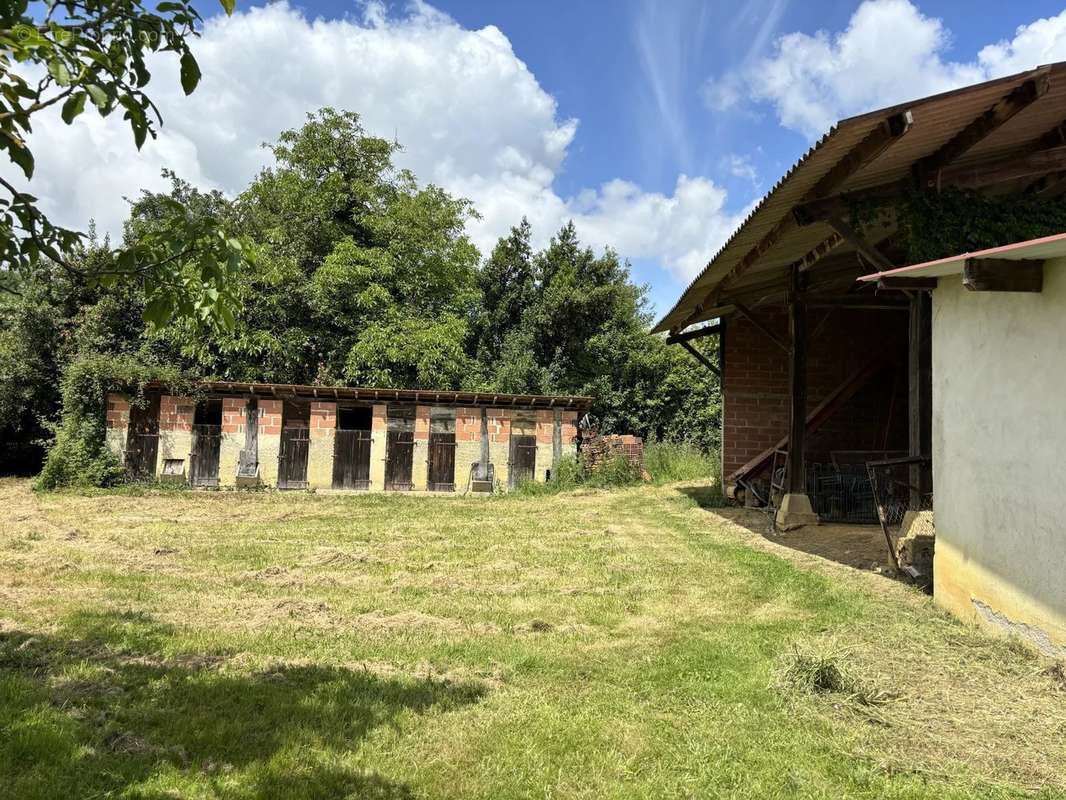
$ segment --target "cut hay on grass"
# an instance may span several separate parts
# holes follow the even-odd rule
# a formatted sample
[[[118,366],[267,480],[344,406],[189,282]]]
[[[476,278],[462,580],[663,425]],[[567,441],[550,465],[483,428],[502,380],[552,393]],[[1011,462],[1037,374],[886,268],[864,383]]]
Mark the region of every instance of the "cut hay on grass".
[[[0,480],[0,499],[8,516],[0,540],[0,796],[30,800],[61,797],[506,798],[694,797],[1005,798],[1066,793],[1066,695],[1062,668],[1010,643],[989,638],[938,611],[926,596],[884,577],[836,565],[764,537],[740,515],[707,507],[708,486],[672,485],[530,497],[473,498],[152,491],[34,495],[24,481]]]

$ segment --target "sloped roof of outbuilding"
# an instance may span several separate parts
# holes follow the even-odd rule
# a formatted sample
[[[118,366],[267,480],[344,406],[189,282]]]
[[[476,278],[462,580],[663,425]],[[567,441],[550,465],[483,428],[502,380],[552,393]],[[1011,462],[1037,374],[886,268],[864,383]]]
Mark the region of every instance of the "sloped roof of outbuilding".
[[[1020,154],[1039,140],[1058,135],[1057,146],[1066,143],[1066,62],[1059,62],[1018,74],[862,114],[836,123],[770,190],[685,291],[675,305],[653,328],[653,332],[679,332],[694,324],[732,313],[731,299],[753,306],[762,298],[785,291],[791,266],[799,264],[817,274],[845,276],[845,286],[861,273],[875,271],[860,263],[856,248],[824,220],[796,225],[792,214],[797,207],[828,196],[839,197],[900,184],[914,176],[915,165],[954,147],[976,129],[980,135],[950,159],[952,174],[965,176],[967,170]],[[1032,87],[1033,96],[1016,105],[1005,120],[988,120],[1009,98],[1017,98]],[[875,152],[879,132],[898,124],[901,117],[906,119],[905,132],[884,137],[887,144]],[[1033,179],[1029,175],[1014,180],[1013,189]],[[1001,180],[996,190],[1011,187]],[[866,160],[856,159],[865,150]]]

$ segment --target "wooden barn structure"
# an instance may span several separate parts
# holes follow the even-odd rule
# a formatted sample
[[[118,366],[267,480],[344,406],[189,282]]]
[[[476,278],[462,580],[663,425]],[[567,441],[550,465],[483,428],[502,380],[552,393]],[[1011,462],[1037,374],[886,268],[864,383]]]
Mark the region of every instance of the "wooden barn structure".
[[[929,280],[901,276],[868,283],[856,279],[909,262],[899,222],[890,212],[856,225],[854,209],[900,199],[916,191],[936,192],[951,187],[987,194],[1032,193],[1053,197],[1066,191],[1066,63],[1056,63],[1007,77],[875,111],[841,121],[816,143],[761,201],[653,330],[696,354],[706,366],[721,373],[723,398],[722,441],[723,474],[728,496],[750,504],[774,503],[778,522],[787,527],[815,522],[834,510],[812,502],[819,465],[855,465],[861,471],[869,461],[907,462],[917,489],[911,502],[931,490],[926,460],[930,451]],[[718,336],[720,363],[712,364],[698,348],[700,338]]]

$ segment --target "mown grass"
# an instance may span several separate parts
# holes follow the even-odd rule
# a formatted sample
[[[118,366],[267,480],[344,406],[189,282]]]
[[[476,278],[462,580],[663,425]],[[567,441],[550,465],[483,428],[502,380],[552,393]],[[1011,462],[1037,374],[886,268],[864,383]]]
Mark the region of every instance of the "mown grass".
[[[147,492],[33,495],[25,481],[0,481],[6,516],[0,542],[0,797],[249,798],[805,797],[912,798],[1058,797],[1066,787],[1066,695],[1053,673],[1026,651],[985,637],[934,610],[926,598],[881,578],[797,564],[706,506],[715,491],[706,484],[483,498]]]

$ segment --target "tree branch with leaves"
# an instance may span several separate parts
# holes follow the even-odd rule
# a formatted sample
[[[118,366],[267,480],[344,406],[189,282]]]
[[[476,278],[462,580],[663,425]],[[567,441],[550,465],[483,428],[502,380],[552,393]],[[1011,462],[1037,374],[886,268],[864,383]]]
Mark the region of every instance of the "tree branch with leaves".
[[[155,138],[163,117],[145,90],[152,78],[147,61],[153,53],[172,53],[179,59],[181,84],[186,96],[196,89],[202,74],[188,43],[200,35],[203,19],[191,3],[164,1],[151,8],[139,0],[11,0],[0,7],[0,148],[29,181],[37,165],[30,138],[34,116],[61,103],[60,116],[68,125],[90,108],[105,117],[122,109],[138,151],[149,137]],[[53,223],[33,196],[0,176],[0,275],[31,271],[43,257],[88,281],[142,280],[147,302],[145,320],[160,327],[177,314],[204,325],[232,328],[236,301],[229,287],[247,253],[245,246],[218,221],[191,214],[177,201],[168,207],[169,217],[143,237],[128,241],[112,253],[112,264],[89,274],[67,257],[84,239],[84,234]],[[232,14],[235,0],[220,0],[224,12]]]

